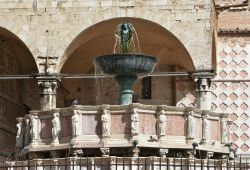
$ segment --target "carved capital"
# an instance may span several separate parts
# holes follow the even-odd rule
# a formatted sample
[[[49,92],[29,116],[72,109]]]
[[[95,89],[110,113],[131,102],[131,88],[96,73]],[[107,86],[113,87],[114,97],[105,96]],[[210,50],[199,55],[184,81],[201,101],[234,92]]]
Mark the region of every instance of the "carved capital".
[[[108,148],[100,148],[102,155],[102,157],[109,157],[110,151],[110,149]]]
[[[205,110],[210,110],[211,108],[211,88],[210,90],[211,84],[211,77],[197,77],[199,78],[195,78],[196,86],[196,106],[198,109]]]
[[[159,153],[160,157],[166,157],[166,155],[169,151],[170,150],[163,148],[165,149],[159,149]]]

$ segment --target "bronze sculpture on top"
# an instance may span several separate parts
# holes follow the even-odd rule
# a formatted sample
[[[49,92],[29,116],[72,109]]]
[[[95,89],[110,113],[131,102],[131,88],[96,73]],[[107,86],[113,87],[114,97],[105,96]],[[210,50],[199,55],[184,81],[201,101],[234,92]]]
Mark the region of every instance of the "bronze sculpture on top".
[[[97,69],[104,74],[115,79],[118,82],[120,90],[120,105],[126,105],[132,103],[132,98],[134,93],[133,90],[133,86],[136,80],[139,78],[145,77],[153,71],[155,67],[157,62],[157,58],[147,55],[139,53],[132,53],[132,40],[135,33],[135,29],[131,23],[122,23],[118,25],[116,35],[119,40],[119,53],[110,54],[97,57],[94,60],[94,64]]]

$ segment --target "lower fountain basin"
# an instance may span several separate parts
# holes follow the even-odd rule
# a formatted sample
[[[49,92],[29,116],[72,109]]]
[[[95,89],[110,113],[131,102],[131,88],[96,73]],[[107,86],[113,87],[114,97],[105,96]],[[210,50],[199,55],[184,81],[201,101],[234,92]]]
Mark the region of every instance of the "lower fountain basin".
[[[158,59],[152,56],[141,54],[121,53],[123,54],[112,54],[96,57],[94,61],[96,68],[104,74],[110,77],[116,77],[114,78],[121,77],[144,77],[149,74],[153,71],[155,67]]]

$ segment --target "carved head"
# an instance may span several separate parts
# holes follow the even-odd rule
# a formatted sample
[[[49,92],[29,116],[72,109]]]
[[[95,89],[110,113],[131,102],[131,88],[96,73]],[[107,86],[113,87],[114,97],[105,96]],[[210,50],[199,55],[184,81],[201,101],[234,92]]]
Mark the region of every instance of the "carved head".
[[[54,113],[53,114],[54,119],[55,117],[59,117],[60,114],[58,112],[56,112]]]

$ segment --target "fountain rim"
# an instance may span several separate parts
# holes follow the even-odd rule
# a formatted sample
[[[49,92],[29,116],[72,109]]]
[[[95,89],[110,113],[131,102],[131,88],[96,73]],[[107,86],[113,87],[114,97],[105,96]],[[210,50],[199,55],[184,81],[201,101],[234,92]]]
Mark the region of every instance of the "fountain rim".
[[[129,57],[131,57],[136,56],[134,57],[139,56],[145,56],[153,59],[157,61],[155,62],[158,63],[159,59],[157,56],[153,56],[148,54],[138,53],[113,53],[109,54],[106,54],[95,57],[93,61],[95,64],[96,59],[101,57],[110,56],[112,57],[113,55],[113,57],[118,56],[124,56],[133,55]]]
[[[107,57],[116,58],[114,57],[120,58],[124,56],[125,58],[129,58],[129,57],[133,58],[137,58],[141,57],[139,56],[149,58],[153,60],[154,60],[156,66],[158,64],[159,58],[155,56],[150,55],[141,53],[113,53],[111,54],[107,54],[98,56],[94,58],[93,63],[95,66],[98,59],[99,58],[103,58]],[[136,76],[136,80],[138,78],[142,78],[148,76],[146,75],[142,75],[134,74],[136,75],[132,75],[128,76],[131,78],[135,78]],[[115,80],[118,76],[119,78],[119,76],[112,74],[110,74],[102,73],[108,77],[115,78]]]

